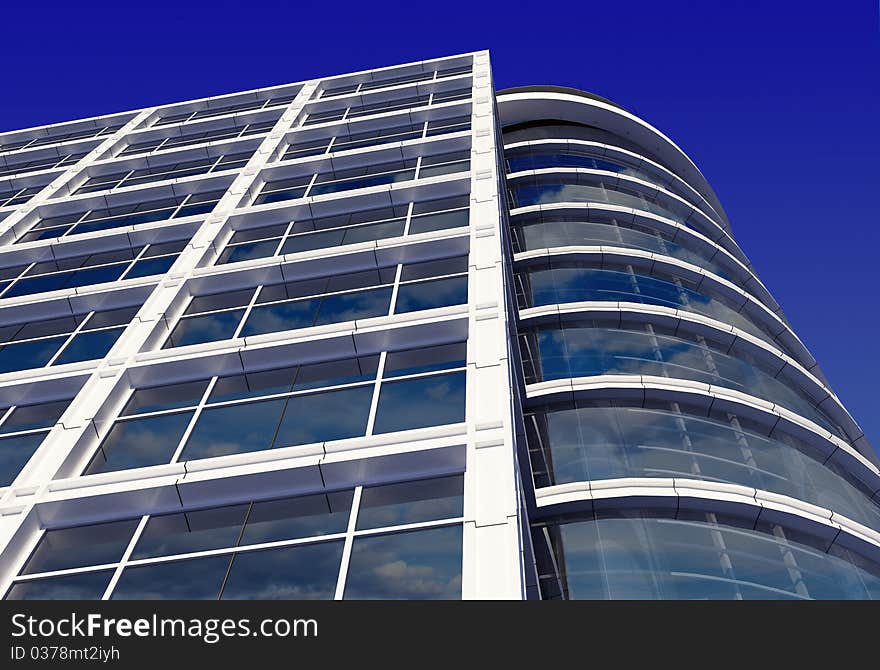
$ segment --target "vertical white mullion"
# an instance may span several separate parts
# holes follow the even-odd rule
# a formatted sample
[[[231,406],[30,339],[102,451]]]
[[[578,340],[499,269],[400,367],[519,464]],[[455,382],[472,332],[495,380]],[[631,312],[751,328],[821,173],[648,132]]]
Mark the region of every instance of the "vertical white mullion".
[[[236,328],[231,339],[234,338],[239,337],[242,330],[262,290],[263,285],[256,287],[256,288],[248,304],[245,308],[245,311]]]
[[[117,565],[105,591],[100,600],[108,600],[120,577],[122,572],[136,545],[149,519],[149,515],[144,515],[141,519],[132,536],[124,552],[122,557]]]
[[[354,489],[350,514],[337,581],[334,600],[342,600],[350,561],[354,532],[359,509],[362,490],[363,486],[358,486]]]
[[[419,178],[419,174],[421,169],[422,157],[420,154],[417,159],[417,162],[413,178],[417,180]]]
[[[141,259],[151,245],[146,243],[142,248],[135,256],[130,262],[129,265],[116,281],[122,281],[135,265],[137,261]]]
[[[392,293],[387,316],[393,315],[396,307],[396,303],[402,272],[403,264],[398,264],[396,271],[394,283],[392,289]]]
[[[309,197],[309,193],[313,186],[319,174],[317,170],[312,176],[307,188],[302,197],[302,198]]]
[[[408,236],[409,232],[414,209],[414,203],[415,202],[411,201],[408,206],[408,207],[403,234],[403,236]]]
[[[387,352],[381,351],[379,359],[371,402],[365,435],[368,436],[372,435],[379,395],[380,391],[381,381],[384,374],[384,369]]]
[[[179,457],[195,426],[219,377],[215,376],[209,382],[194,412],[193,416],[187,426],[169,462],[174,463],[178,462]]]
[[[84,327],[95,312],[96,311],[91,311],[77,326],[70,334],[61,347],[58,348],[55,353],[45,365],[44,367],[48,367],[54,364],[55,362],[69,345],[76,335],[83,331]]]

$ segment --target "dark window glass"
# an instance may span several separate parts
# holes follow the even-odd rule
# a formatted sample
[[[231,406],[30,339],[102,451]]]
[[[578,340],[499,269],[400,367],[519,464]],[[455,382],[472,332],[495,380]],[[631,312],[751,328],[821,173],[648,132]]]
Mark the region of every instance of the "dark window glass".
[[[266,333],[309,327],[313,325],[320,298],[300,301],[257,306],[252,309],[240,335],[246,337]]]
[[[236,375],[219,378],[213,388],[209,398],[209,402],[219,402],[287,392],[291,390],[294,377],[298,368],[292,367]]]
[[[469,211],[465,209],[452,211],[413,216],[410,223],[409,234],[413,235],[416,234],[438,230],[465,226],[469,225]]]
[[[3,346],[0,350],[0,372],[10,372],[45,366],[60,347],[66,341],[67,335],[59,337],[16,344],[10,344]]]
[[[344,542],[339,541],[240,553],[236,554],[222,595],[223,599],[299,600],[330,599],[334,597]]]
[[[168,463],[173,455],[193,413],[186,412],[117,422],[104,440],[85,474],[135,468]]]
[[[123,328],[79,333],[65,349],[54,363],[55,365],[103,358],[109,351],[124,329]]]
[[[463,514],[463,476],[455,476],[398,483],[381,486],[365,488],[362,493],[356,528],[360,530],[417,523],[459,517]]]
[[[461,599],[462,544],[462,527],[457,525],[452,527],[437,528],[376,536],[358,537],[354,539],[344,595],[345,599]]]
[[[240,544],[246,545],[346,532],[353,495],[353,491],[346,491],[258,502],[253,504]]]
[[[0,428],[0,434],[5,433],[49,427],[55,424],[69,405],[70,400],[63,400],[46,403],[31,405],[25,405],[16,407]]]
[[[291,397],[288,401],[275,442],[275,447],[287,447],[299,444],[337,440],[363,435],[366,430],[373,390],[372,385],[355,388]]]
[[[139,522],[137,519],[128,520],[58,529],[47,529],[23,570],[21,574],[30,574],[95,565],[114,563],[120,560]]]
[[[42,433],[23,435],[0,439],[0,487],[10,485],[47,435]]]
[[[165,599],[198,600],[217,599],[231,558],[229,555],[162,563],[153,565],[129,567],[124,570],[111,596],[113,600],[126,599],[146,600]]]
[[[4,599],[8,600],[100,600],[113,574],[112,570],[101,571],[70,575],[17,583],[12,586]]]
[[[461,276],[403,285],[399,287],[395,309],[397,314],[467,303],[467,276]]]
[[[171,346],[183,346],[232,338],[245,310],[234,310],[234,311],[211,314],[181,319],[170,336]]]
[[[365,433],[372,395],[372,384],[362,387],[290,397],[275,442],[275,447],[281,447],[334,440],[360,436]]]
[[[148,522],[132,554],[132,559],[147,558],[230,547],[236,544],[246,516],[249,504],[205,509],[151,517]]]
[[[466,363],[466,343],[460,342],[450,344],[391,352],[387,352],[383,376],[390,377],[414,374],[456,367],[463,367]]]
[[[382,383],[373,433],[383,433],[445,424],[462,422],[465,418],[465,373],[461,372],[393,382]]]
[[[285,403],[285,399],[276,399],[208,409],[204,410],[198,420],[181,456],[181,460],[189,460],[269,449]]]
[[[129,400],[121,414],[126,415],[193,406],[198,403],[208,384],[208,380],[189,382],[149,388],[136,389]]]
[[[318,316],[315,325],[323,325],[387,315],[392,291],[391,286],[367,291],[333,295],[327,297],[322,300]]]

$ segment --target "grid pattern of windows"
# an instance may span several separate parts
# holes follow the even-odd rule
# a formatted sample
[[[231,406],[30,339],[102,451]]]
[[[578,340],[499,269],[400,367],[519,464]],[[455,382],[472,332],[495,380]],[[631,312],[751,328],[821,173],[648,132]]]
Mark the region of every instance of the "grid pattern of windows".
[[[72,213],[42,218],[26,233],[19,238],[16,242],[27,242],[58,237],[62,237],[146,223],[209,213],[224,194],[225,190],[207,192],[140,201],[135,203],[108,207],[104,206],[87,209]]]
[[[159,165],[135,168],[127,168],[109,173],[89,177],[87,181],[74,192],[78,194],[133,186],[179,178],[241,168],[248,162],[254,151],[247,151],[187,160]]]
[[[105,125],[97,124],[84,129],[65,132],[61,129],[57,129],[50,134],[20,139],[10,139],[6,141],[0,140],[0,151],[4,152],[32,148],[69,141],[102,137],[112,134],[123,126],[126,122],[112,122]]]
[[[168,136],[151,134],[145,139],[136,139],[127,141],[126,147],[116,155],[123,156],[162,151],[170,149],[244,137],[268,132],[276,123],[280,115],[272,115],[271,117],[249,122],[244,122],[240,125],[229,123],[220,125],[210,124],[210,128]]]
[[[0,269],[0,299],[76,287],[161,274],[167,271],[187,244],[187,240],[148,244],[137,247],[38,262]]]
[[[0,166],[0,176],[15,174],[21,174],[38,171],[69,166],[77,162],[89,152],[87,151],[72,151],[68,152],[60,152],[26,161],[11,163],[5,163]]]
[[[103,358],[139,310],[136,306],[106,311],[97,311],[45,320],[0,326],[0,373]]]
[[[348,168],[343,168],[290,178],[267,181],[252,203],[256,205],[328,194],[412,180],[468,171],[470,167],[470,151],[456,151],[405,159],[395,159],[363,166]]]
[[[380,128],[362,129],[358,126],[344,128],[335,135],[312,140],[296,140],[287,146],[280,159],[281,161],[363,148],[389,143],[419,139],[470,130],[470,115],[464,115],[413,122],[408,115],[388,122],[396,124]]]
[[[28,201],[32,197],[41,191],[46,186],[40,185],[41,186],[17,187],[13,187],[0,191],[0,207],[13,206],[23,204]]]
[[[156,127],[210,118],[223,115],[265,109],[288,104],[294,100],[299,90],[281,96],[277,96],[266,99],[252,99],[239,102],[218,105],[193,111],[189,110],[183,112],[162,116],[151,127]]]
[[[471,64],[459,66],[443,68],[431,71],[425,71],[402,75],[395,75],[387,73],[374,80],[358,83],[333,83],[321,89],[317,96],[324,98],[340,95],[358,93],[388,87],[410,83],[419,83],[472,73]]]
[[[307,115],[302,125],[307,126],[334,121],[345,120],[389,112],[393,111],[439,104],[459,100],[469,99],[471,95],[471,82],[462,82],[461,87],[450,90],[425,93],[414,93],[406,97],[389,100],[380,100],[373,102],[361,102],[358,98],[344,101],[339,105],[332,106],[328,109],[324,106],[307,108]]]
[[[0,487],[9,486],[43,441],[49,431],[56,423],[70,403],[68,399],[36,404],[13,406],[0,409]]]
[[[407,205],[363,210],[335,216],[303,220],[235,231],[216,262],[222,264],[276,255],[294,253],[432,231],[469,225],[469,200],[467,196],[422,201]]]
[[[464,421],[465,344],[452,344],[268,370],[135,390],[120,416],[101,443],[84,474],[113,471],[337,440]]]
[[[166,514],[100,524],[47,530],[4,599],[290,599],[456,599],[461,598],[463,478],[457,475],[278,499],[252,501],[234,505]]]
[[[166,342],[165,347],[182,346],[237,337],[242,337],[449,306],[467,302],[467,256],[402,265],[313,279],[265,285],[254,288],[194,297]]]

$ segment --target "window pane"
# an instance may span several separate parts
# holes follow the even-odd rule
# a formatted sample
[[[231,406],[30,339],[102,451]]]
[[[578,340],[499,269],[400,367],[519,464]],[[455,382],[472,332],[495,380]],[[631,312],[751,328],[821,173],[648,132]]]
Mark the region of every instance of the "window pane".
[[[389,377],[400,376],[427,372],[455,367],[464,367],[466,363],[466,343],[459,342],[451,344],[392,352],[387,352],[383,377]]]
[[[107,436],[85,474],[89,474],[168,463],[173,455],[194,412],[179,413],[117,422]]]
[[[372,384],[363,387],[291,397],[285,412],[274,444],[275,448],[361,436],[365,433],[373,389]]]
[[[392,289],[389,287],[372,290],[329,296],[322,301],[319,314],[315,325],[322,325],[375,317],[387,315],[389,308]]]
[[[269,305],[257,306],[253,308],[242,331],[241,336],[246,337],[259,334],[309,327],[313,325],[316,311],[319,303],[319,299],[306,300]]]
[[[69,575],[14,584],[7,594],[4,600],[100,600],[113,574],[113,570],[106,570],[81,574]]]
[[[240,545],[269,542],[345,532],[347,528],[353,492],[346,491],[258,502],[254,503],[248,518]]]
[[[0,428],[0,433],[4,433],[50,427],[57,422],[70,403],[69,399],[32,405],[25,405],[16,407]]]
[[[395,310],[396,314],[467,303],[467,276],[462,276],[409,284],[400,285]]]
[[[46,530],[39,543],[21,573],[28,574],[118,562],[140,520],[132,519],[121,521],[73,527],[69,528]]]
[[[174,599],[193,600],[218,599],[231,556],[225,555],[125,568],[113,592],[111,599],[136,599],[140,600],[157,599]]]
[[[109,351],[124,329],[115,329],[80,333],[75,337],[56,360],[53,365],[91,360],[103,358]]]
[[[465,372],[386,383],[382,383],[373,433],[382,433],[465,421]]]
[[[291,367],[236,375],[219,378],[215,384],[209,398],[209,403],[282,393],[290,391],[297,368]]]
[[[67,335],[59,337],[22,343],[4,345],[0,351],[0,373],[11,372],[32,368],[42,367],[46,365],[59,348],[66,341]]]
[[[123,410],[122,415],[126,415],[192,406],[197,405],[208,384],[208,380],[199,381],[148,388],[136,389]]]
[[[352,547],[351,561],[346,580],[345,599],[461,599],[462,544],[462,526],[457,526],[355,538]]]
[[[206,509],[151,517],[144,530],[132,555],[132,559],[137,559],[230,547],[236,545],[249,505],[239,505]]]
[[[245,310],[236,310],[234,311],[218,313],[182,319],[175,328],[171,335],[170,340],[173,346],[182,346],[231,338]]]
[[[181,460],[189,460],[269,449],[285,403],[285,399],[276,399],[208,409],[201,414],[181,456]]]
[[[358,530],[417,523],[462,516],[463,512],[463,476],[456,476],[414,481],[367,488],[363,491],[358,514],[357,526]]]
[[[298,600],[333,599],[342,555],[343,541],[338,541],[260,551],[245,552],[236,554],[223,593],[223,599]]]
[[[47,433],[40,433],[18,436],[0,440],[0,487],[9,486],[45,438]]]

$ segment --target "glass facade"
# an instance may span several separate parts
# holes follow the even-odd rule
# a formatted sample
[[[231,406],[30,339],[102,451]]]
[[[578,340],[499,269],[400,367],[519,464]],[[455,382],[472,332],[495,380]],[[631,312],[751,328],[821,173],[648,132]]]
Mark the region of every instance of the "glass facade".
[[[13,599],[288,599],[875,598],[880,592],[880,479],[872,450],[738,247],[715,193],[681,150],[643,121],[575,90],[533,88],[495,92],[488,52],[475,52],[0,134],[0,509],[8,542],[0,543],[0,598]],[[741,502],[720,512],[727,495]]]

